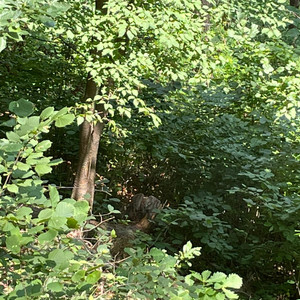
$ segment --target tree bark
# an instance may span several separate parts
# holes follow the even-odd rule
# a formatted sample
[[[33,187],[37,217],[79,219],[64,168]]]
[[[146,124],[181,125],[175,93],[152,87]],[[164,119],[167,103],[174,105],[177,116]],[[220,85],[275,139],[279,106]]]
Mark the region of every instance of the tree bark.
[[[99,121],[93,122],[89,122],[85,119],[80,128],[80,139],[79,158],[77,170],[71,197],[76,200],[87,200],[90,205],[90,210],[92,211],[94,200],[96,168],[99,145],[100,140],[104,127],[104,123]],[[93,99],[98,94],[99,88],[91,76],[88,75],[85,92],[84,101],[90,98]],[[103,6],[106,0],[95,0],[95,8],[103,13],[105,13]],[[100,117],[104,117],[105,113],[103,105],[97,107]],[[91,109],[94,114],[95,111],[95,105]]]
[[[79,159],[78,166],[73,189],[71,197],[76,200],[88,200],[90,205],[91,211],[93,206],[95,185],[96,166],[98,150],[99,146],[100,138],[103,132],[104,124],[98,121],[95,123],[85,120],[82,124],[80,130],[80,138]],[[93,79],[89,77],[86,84],[86,90],[84,98],[86,99],[91,98],[93,99],[98,93],[99,89]],[[93,107],[91,111],[95,112],[95,107]],[[100,112],[103,118],[104,111]]]

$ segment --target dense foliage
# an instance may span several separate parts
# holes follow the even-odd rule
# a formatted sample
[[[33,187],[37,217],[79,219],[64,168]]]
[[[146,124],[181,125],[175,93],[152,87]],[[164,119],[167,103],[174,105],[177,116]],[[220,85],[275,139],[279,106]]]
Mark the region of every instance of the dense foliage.
[[[0,127],[0,278],[0,299],[296,299],[300,298],[300,241],[298,235],[300,215],[299,112],[300,68],[299,9],[296,2],[279,1],[199,1],[195,0],[129,1],[104,0],[104,6],[96,10],[94,1],[73,0],[69,1],[5,0],[0,3]],[[79,126],[85,119],[93,125],[101,121],[105,126],[100,142],[93,213],[107,219],[126,206],[131,196],[139,192],[159,198],[165,207],[156,217],[156,227],[149,237],[142,236],[132,249],[126,250],[130,256],[119,262],[108,253],[116,234],[99,230],[99,243],[92,249],[88,240],[75,238],[74,233],[90,220],[88,202],[70,199],[75,170],[78,165]],[[91,78],[99,88],[99,94],[93,99],[84,97],[87,78]],[[105,113],[101,115],[96,108],[102,105]]]

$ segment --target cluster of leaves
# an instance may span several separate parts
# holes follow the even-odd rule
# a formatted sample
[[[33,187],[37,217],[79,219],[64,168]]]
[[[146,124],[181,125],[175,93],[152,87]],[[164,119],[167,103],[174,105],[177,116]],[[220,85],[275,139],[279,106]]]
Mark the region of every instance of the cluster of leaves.
[[[214,299],[218,300],[229,299],[237,299],[238,295],[231,290],[238,289],[242,286],[242,279],[236,274],[231,274],[227,276],[223,273],[219,272],[213,273],[206,270],[201,273],[193,272],[185,276],[178,275],[178,267],[186,262],[191,266],[190,260],[200,255],[200,248],[192,248],[191,242],[188,242],[178,254],[174,256],[168,255],[165,250],[161,250],[153,247],[147,254],[143,254],[142,249],[134,250],[129,248],[131,257],[117,269],[117,273],[125,278],[126,286],[118,288],[120,291],[129,289],[132,296],[136,299],[168,299],[177,300],[182,299],[186,300],[199,299]],[[142,285],[143,289],[138,288]]]
[[[91,253],[83,240],[74,239],[71,232],[82,227],[88,216],[89,204],[85,201],[76,202],[72,199],[61,199],[55,186],[46,183],[40,176],[51,172],[54,165],[58,164],[61,160],[52,160],[44,154],[52,144],[48,139],[41,140],[42,134],[47,133],[51,124],[60,127],[68,126],[74,119],[74,115],[68,112],[66,107],[57,112],[51,107],[47,108],[38,116],[31,116],[34,108],[31,102],[23,99],[11,103],[10,109],[14,114],[14,118],[0,125],[13,128],[6,132],[6,138],[0,139],[0,171],[1,177],[0,193],[1,197],[0,224],[1,247],[0,252],[0,264],[1,276],[0,299],[44,299],[48,298],[73,299],[99,298],[104,299],[110,294],[117,299],[135,296],[141,299],[146,298],[144,282],[148,287],[148,292],[155,288],[152,299],[161,298],[167,296],[171,299],[205,299],[236,299],[237,295],[231,289],[239,289],[243,281],[236,275],[227,276],[219,273],[212,275],[207,271],[201,275],[195,272],[185,277],[179,275],[180,264],[184,264],[196,256],[200,255],[199,248],[192,248],[192,244],[188,243],[177,257],[167,255],[164,251],[154,248],[147,254],[143,255],[143,249],[139,249],[136,253],[128,252],[133,256],[114,271],[112,259],[109,254],[109,242],[103,236],[95,254]],[[100,291],[100,281],[106,292]]]
[[[107,14],[93,9],[94,1],[71,0],[64,8],[59,1],[47,1],[37,8],[41,1],[5,1],[1,7],[0,40],[1,58],[1,106],[21,97],[32,100],[40,111],[52,105],[58,110],[67,105],[74,105],[79,125],[85,116],[90,122],[100,117],[88,110],[93,102],[104,104],[108,113],[106,121],[123,136],[108,130],[103,136],[98,171],[110,180],[112,192],[135,193],[153,194],[170,205],[160,216],[161,226],[156,244],[176,253],[188,240],[203,248],[201,260],[195,258],[192,265],[198,270],[207,269],[238,273],[246,279],[245,291],[252,298],[271,299],[293,295],[300,278],[299,238],[294,234],[299,227],[299,68],[299,10],[285,5],[287,1],[176,1],[107,1],[103,9]],[[68,231],[80,225],[84,220],[72,200],[57,201],[57,190],[50,185],[45,186],[40,176],[45,175],[56,180],[65,180],[66,172],[56,169],[52,176],[51,169],[58,162],[44,156],[44,151],[63,154],[66,159],[75,161],[77,157],[76,124],[64,133],[56,127],[50,131],[50,139],[56,146],[49,150],[51,142],[38,140],[52,122],[64,127],[73,120],[65,108],[57,112],[49,108],[38,117],[29,117],[33,107],[25,99],[11,104],[10,110],[20,115],[5,125],[17,125],[12,132],[3,127],[6,138],[1,141],[1,163],[3,208],[1,218],[12,224],[1,229],[5,256],[3,266],[14,275],[11,286],[22,281],[25,287],[29,273],[31,282],[44,277],[43,291],[47,290],[47,278],[54,283],[51,296],[64,285],[74,297],[86,297],[82,288],[86,282],[92,286],[100,276],[89,255],[67,235]],[[145,257],[138,251],[118,269],[118,275],[112,273],[104,280],[108,293],[113,289],[108,280],[114,281],[114,294],[120,293],[120,297],[146,297],[154,290],[157,298],[190,299],[194,297],[224,297],[222,287],[237,287],[235,276],[201,274],[181,276],[177,273],[178,261],[163,251],[153,248]],[[45,272],[31,274],[39,260],[28,256],[29,245],[34,249],[42,245],[35,256],[60,265],[61,250],[56,260],[47,253],[58,249],[72,252],[68,267],[62,266],[63,279],[51,262]],[[101,86],[101,96],[81,104],[82,86],[88,72]],[[43,214],[36,217],[27,203],[41,207]],[[28,274],[19,275],[24,258],[28,267]],[[42,226],[39,232],[28,233],[29,229]],[[69,274],[73,268],[78,275],[75,279]],[[82,267],[69,267],[82,260]],[[168,272],[159,266],[166,263],[169,267]],[[14,259],[15,268],[9,265],[9,258]],[[20,32],[14,41],[11,32]],[[102,194],[96,196],[96,200],[103,200]],[[182,264],[181,274],[187,271]],[[167,291],[162,291],[160,281]],[[62,139],[69,140],[63,146]]]
[[[0,125],[6,127],[13,127],[13,130],[6,132],[6,137],[0,140],[0,163],[1,183],[0,187],[1,203],[0,229],[1,233],[1,294],[8,296],[2,299],[24,299],[50,296],[63,290],[64,277],[78,271],[86,281],[81,286],[76,274],[66,282],[72,286],[69,291],[80,287],[87,283],[95,283],[98,279],[93,278],[98,274],[85,270],[80,272],[83,266],[89,266],[86,261],[79,261],[86,258],[81,254],[82,243],[74,241],[66,235],[69,231],[80,227],[86,219],[90,207],[86,201],[77,202],[69,198],[61,201],[57,189],[53,186],[47,184],[39,177],[52,171],[52,167],[60,163],[60,160],[52,160],[44,154],[52,144],[48,139],[41,140],[42,134],[48,132],[52,123],[59,127],[63,127],[71,123],[75,116],[69,113],[67,108],[57,111],[52,107],[47,108],[38,116],[29,116],[33,113],[34,107],[32,103],[23,99],[10,103],[10,110],[16,115]]]
[[[19,42],[24,40],[23,38],[35,29],[40,24],[46,26],[54,26],[55,22],[53,18],[57,18],[61,14],[68,9],[68,5],[61,3],[55,0],[51,1],[43,1],[33,0],[27,1],[23,0],[19,1],[9,0],[1,1],[0,8],[0,16],[1,20],[0,25],[0,52],[4,50],[7,47],[8,41]]]
[[[163,124],[157,128],[137,116],[121,121],[126,131],[126,138],[119,140],[110,135],[103,143],[103,163],[110,168],[102,171],[111,181],[124,183],[123,190],[150,193],[170,203],[171,208],[164,210],[161,216],[162,224],[159,230],[162,246],[174,251],[189,239],[203,248],[202,260],[196,262],[199,268],[222,269],[227,272],[237,272],[246,279],[245,292],[254,297],[268,299],[296,294],[299,280],[299,240],[294,231],[299,228],[299,95],[299,21],[297,15],[300,10],[282,5],[283,1],[268,3],[257,1],[249,6],[247,1],[231,2],[219,1],[219,11],[215,8],[216,14],[211,14],[211,30],[206,33],[208,50],[203,57],[199,75],[195,74],[188,82],[198,86],[192,87],[178,80],[166,86],[150,80],[145,82],[148,87],[141,96],[149,105],[153,104]],[[205,84],[198,85],[199,76],[205,79]]]

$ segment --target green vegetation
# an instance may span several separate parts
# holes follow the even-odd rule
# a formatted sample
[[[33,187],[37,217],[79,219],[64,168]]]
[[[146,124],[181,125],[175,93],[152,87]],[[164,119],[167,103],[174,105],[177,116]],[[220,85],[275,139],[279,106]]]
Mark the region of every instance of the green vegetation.
[[[259,300],[300,299],[300,155],[300,99],[300,22],[299,1],[195,0],[128,1],[104,0],[2,0],[0,4],[0,289],[0,299],[217,299],[255,299]],[[165,206],[158,211],[151,232],[136,234],[136,239],[125,249],[126,257],[113,256],[110,251],[117,238],[115,230],[105,229],[105,224],[132,226],[123,212],[132,196],[138,193],[156,196]],[[96,231],[97,242],[88,235]],[[97,220],[101,226],[94,226],[91,220]]]

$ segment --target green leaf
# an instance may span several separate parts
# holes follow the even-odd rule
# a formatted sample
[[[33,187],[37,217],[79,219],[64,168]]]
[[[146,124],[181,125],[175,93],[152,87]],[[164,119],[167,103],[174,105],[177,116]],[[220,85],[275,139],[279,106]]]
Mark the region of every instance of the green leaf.
[[[207,281],[207,280],[210,276],[212,272],[208,270],[206,270],[201,273],[202,279],[204,282]]]
[[[74,205],[75,210],[75,214],[83,214],[81,213],[87,214],[89,211],[90,207],[88,202],[84,200],[80,200],[82,201],[77,201]]]
[[[39,225],[34,227],[33,227],[29,229],[28,230],[28,234],[33,235],[34,235],[44,230],[44,225]]]
[[[78,116],[77,119],[77,124],[78,126],[82,124],[84,121],[84,117],[80,116]]]
[[[41,176],[45,174],[51,173],[52,169],[48,164],[37,164],[35,168],[35,170],[39,176]]]
[[[51,229],[46,232],[41,234],[42,235],[39,235],[38,240],[41,244],[45,244],[44,243],[53,241],[56,236],[57,236],[58,232],[56,230],[52,229]]]
[[[14,184],[8,184],[7,186],[7,190],[12,193],[16,193],[15,194],[19,193],[19,189],[18,185]]]
[[[51,117],[54,111],[54,107],[48,107],[44,109],[40,115],[41,120],[44,120],[50,117],[50,115]]]
[[[129,30],[127,31],[127,35],[130,41],[131,40],[134,38],[134,34]]]
[[[20,252],[21,236],[17,235],[10,235],[6,240],[6,245],[7,249],[11,251],[11,252],[16,254]]]
[[[17,163],[16,165],[19,170],[24,171],[28,171],[30,169],[30,165],[28,164],[26,164],[22,162],[17,162]]]
[[[6,145],[3,148],[4,151],[9,152],[18,152],[23,148],[23,144],[21,143],[10,143]]]
[[[61,229],[66,225],[67,219],[68,218],[64,217],[53,215],[50,219],[48,223],[48,226],[51,228],[57,229]]]
[[[107,207],[109,212],[111,213],[114,209],[115,208],[111,205],[109,203]]]
[[[38,220],[39,218],[42,222],[42,220],[47,220],[51,218],[53,214],[53,210],[49,209],[44,209],[41,211],[40,212],[38,216]]]
[[[268,74],[272,73],[274,70],[274,68],[269,64],[263,64],[263,68],[265,73]]]
[[[61,292],[63,289],[63,285],[61,283],[57,282],[52,282],[48,284],[47,285],[47,289],[51,290],[53,292]]]
[[[84,270],[80,270],[78,271],[73,275],[71,279],[72,279],[73,282],[78,282],[82,280],[85,276],[86,271]]]
[[[225,295],[222,293],[218,293],[215,295],[215,299],[218,300],[225,300]]]
[[[52,160],[47,164],[50,166],[55,166],[60,164],[64,161],[61,159],[54,159],[56,160]]]
[[[17,178],[25,179],[28,178],[32,177],[35,173],[31,170],[27,172],[26,171],[22,171],[18,169],[17,169],[13,171],[12,176],[12,177],[16,179]]]
[[[15,132],[20,136],[23,136],[27,134],[32,132],[36,133],[38,127],[40,123],[40,119],[39,116],[33,116],[29,118],[19,119],[18,120],[22,126]],[[22,124],[21,122],[22,120]]]
[[[184,253],[189,252],[192,248],[192,244],[189,240],[183,247],[183,251]]]
[[[231,291],[224,288],[225,289],[222,289],[228,299],[237,299],[239,298],[237,294]]]
[[[1,165],[0,166],[0,174],[6,172],[7,172],[7,168],[5,166]],[[1,181],[0,180],[0,182],[1,182]]]
[[[12,131],[8,132],[7,131],[6,135],[9,141],[15,142],[19,142],[20,140],[20,139],[19,135]]]
[[[241,277],[236,274],[230,274],[226,280],[225,283],[226,287],[234,288],[237,289],[241,288],[242,284],[243,284],[242,279]]]
[[[55,120],[59,118],[59,117],[67,114],[69,109],[68,107],[63,107],[63,108],[59,110],[59,111],[55,113],[53,117],[52,116],[53,120]]]
[[[67,218],[67,224],[68,228],[76,229],[80,227],[77,220],[74,218]]]
[[[55,126],[58,127],[64,127],[71,124],[74,121],[75,117],[73,114],[69,114],[61,116],[55,121]]]
[[[20,117],[26,117],[32,114],[34,110],[34,106],[31,102],[23,98],[17,101],[14,101],[9,104],[9,110],[13,112]]]
[[[52,207],[56,207],[58,202],[59,202],[60,199],[58,191],[56,187],[51,185],[48,185],[50,199]]]
[[[2,52],[6,47],[6,38],[4,37],[0,37],[0,52]]]
[[[221,282],[225,280],[226,278],[226,274],[225,274],[221,272],[217,272],[213,274],[208,281],[211,282],[215,283],[216,282]]]
[[[68,30],[67,30],[66,34],[68,39],[71,39],[71,41],[74,37],[74,35],[72,31]]]
[[[101,277],[101,274],[103,274],[99,271],[97,270],[93,272],[86,277],[86,282],[89,284],[94,284],[98,282]]]
[[[19,217],[23,217],[30,216],[32,214],[33,210],[31,208],[27,207],[23,207],[19,208],[16,212],[16,216]]]
[[[111,238],[116,238],[117,236],[116,231],[113,229],[110,234]]]
[[[166,255],[161,249],[153,248],[152,248],[149,253],[154,259],[156,262],[157,260],[157,262],[162,260]]]
[[[119,25],[118,32],[118,36],[121,37],[125,35],[126,31],[127,25],[126,23],[123,23]]]
[[[75,212],[74,206],[68,203],[63,202],[59,202],[56,208],[56,215],[62,217],[70,217],[74,216],[74,210]]]
[[[67,268],[69,265],[69,261],[74,258],[74,254],[70,251],[66,250],[65,251],[61,249],[55,249],[49,253],[48,258],[56,263],[56,267],[54,268],[62,269],[60,270]]]
[[[36,145],[35,150],[38,152],[43,152],[47,150],[51,147],[52,143],[50,140],[45,140],[41,142]]]
[[[161,119],[156,115],[152,113],[150,115],[152,119],[152,121],[155,127],[159,127],[159,126],[161,123]]]

